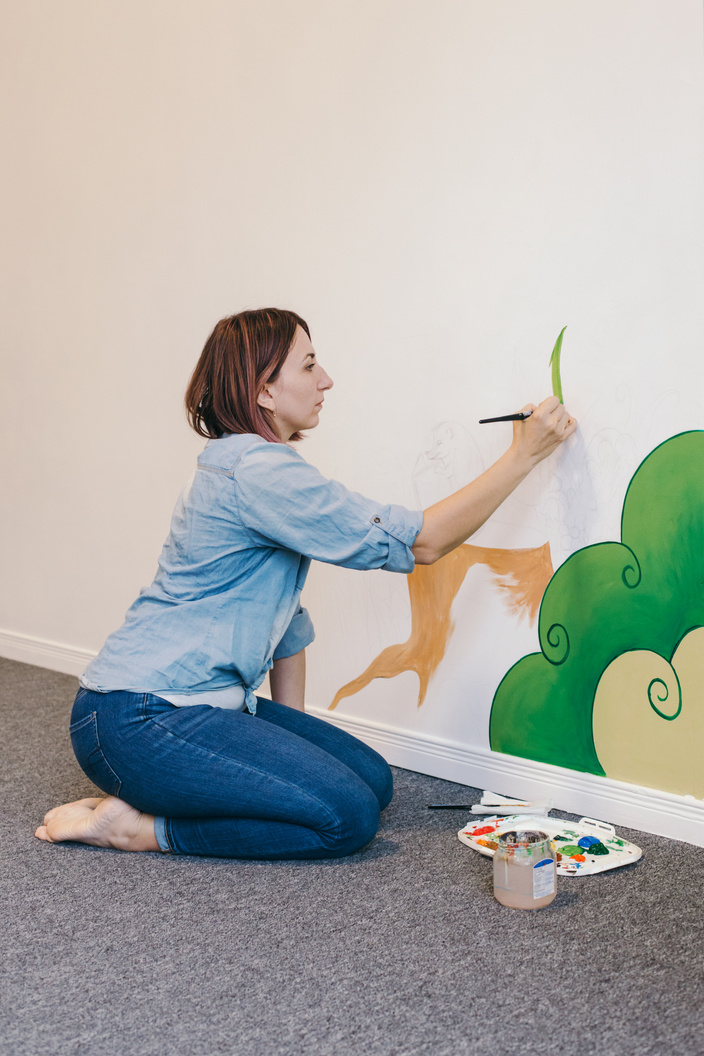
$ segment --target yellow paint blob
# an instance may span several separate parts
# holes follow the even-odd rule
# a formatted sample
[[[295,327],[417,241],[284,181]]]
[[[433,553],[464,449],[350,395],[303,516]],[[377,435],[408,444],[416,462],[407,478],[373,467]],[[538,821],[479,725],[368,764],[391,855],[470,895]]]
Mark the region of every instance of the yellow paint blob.
[[[674,793],[704,798],[704,768],[701,763],[704,752],[704,628],[695,628],[683,638],[673,656],[671,664],[654,652],[637,650],[625,653],[615,659],[604,672],[597,687],[593,715],[593,732],[596,752],[607,777]]]

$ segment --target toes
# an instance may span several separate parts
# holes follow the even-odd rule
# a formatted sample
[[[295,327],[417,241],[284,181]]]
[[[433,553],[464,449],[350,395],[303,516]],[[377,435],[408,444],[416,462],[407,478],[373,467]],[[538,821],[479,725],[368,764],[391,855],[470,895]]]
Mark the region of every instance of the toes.
[[[40,825],[36,830],[34,834],[38,839],[48,842],[52,842],[49,836],[45,825]]]
[[[69,803],[60,805],[49,810],[44,816],[43,823],[46,827],[60,812],[66,812],[67,809],[71,810],[77,807],[93,810],[97,808],[99,804],[105,802],[105,797],[90,797]]]
[[[89,798],[85,798],[63,805],[64,807],[75,808],[83,808],[93,810],[101,803],[105,802],[105,797],[93,797]],[[56,810],[63,809],[60,807],[56,808]]]

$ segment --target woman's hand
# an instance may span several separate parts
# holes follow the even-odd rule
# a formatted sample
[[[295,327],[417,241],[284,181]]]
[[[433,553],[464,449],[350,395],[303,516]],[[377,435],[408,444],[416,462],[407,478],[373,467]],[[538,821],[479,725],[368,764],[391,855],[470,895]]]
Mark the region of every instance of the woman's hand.
[[[577,427],[577,420],[572,418],[556,396],[550,396],[541,402],[537,407],[533,404],[528,404],[521,409],[523,413],[531,412],[530,417],[513,423],[513,441],[511,446],[518,458],[527,460],[532,468],[549,455],[565,440],[574,433]]]
[[[532,412],[529,418],[514,423],[513,443],[500,459],[479,477],[457,492],[424,511],[423,524],[412,549],[417,564],[431,564],[458,546],[476,532],[535,466],[552,452],[576,430],[577,422],[568,413],[555,396],[550,396],[539,405],[527,404],[522,412]]]

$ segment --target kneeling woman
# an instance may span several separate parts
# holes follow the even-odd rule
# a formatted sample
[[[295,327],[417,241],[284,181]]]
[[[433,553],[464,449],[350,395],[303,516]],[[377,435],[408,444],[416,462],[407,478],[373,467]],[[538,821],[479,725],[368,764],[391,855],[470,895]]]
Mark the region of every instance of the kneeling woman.
[[[49,842],[70,840],[114,848],[254,859],[339,858],[370,842],[393,792],[390,769],[381,756],[337,727],[304,713],[305,648],[313,639],[312,625],[299,600],[311,558],[353,568],[410,572],[416,563],[434,563],[473,534],[533,468],[573,432],[577,425],[554,396],[543,401],[526,421],[515,423],[512,445],[480,478],[422,513],[374,502],[324,478],[291,447],[303,431],[315,427],[331,380],[317,360],[306,322],[290,311],[267,309],[243,312],[218,323],[206,344],[185,396],[189,420],[198,433],[210,438],[176,507],[155,580],[134,602],[124,621],[83,674],[71,717],[71,741],[83,771],[108,797],[82,800],[50,810],[35,835]],[[268,670],[274,702],[254,695]]]

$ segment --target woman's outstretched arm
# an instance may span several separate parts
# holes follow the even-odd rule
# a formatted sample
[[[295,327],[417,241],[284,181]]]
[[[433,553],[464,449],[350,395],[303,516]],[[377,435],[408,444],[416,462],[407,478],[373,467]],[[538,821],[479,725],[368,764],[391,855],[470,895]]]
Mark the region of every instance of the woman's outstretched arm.
[[[533,412],[529,418],[514,423],[513,440],[509,449],[483,474],[460,490],[424,511],[423,525],[412,548],[416,564],[431,564],[464,542],[483,524],[537,464],[550,454],[576,430],[577,423],[553,395],[537,406],[529,404],[521,410]]]

